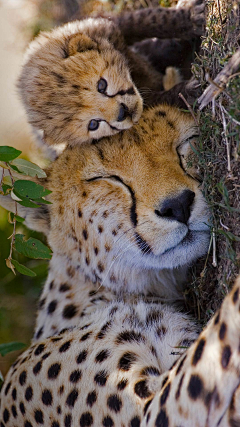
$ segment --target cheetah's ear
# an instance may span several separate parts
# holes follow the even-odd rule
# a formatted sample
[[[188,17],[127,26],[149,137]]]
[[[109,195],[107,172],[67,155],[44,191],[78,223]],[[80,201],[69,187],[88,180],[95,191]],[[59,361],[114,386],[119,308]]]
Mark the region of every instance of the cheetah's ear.
[[[33,230],[44,233],[47,236],[50,230],[50,221],[49,208],[46,204],[38,208],[28,208],[18,204],[18,215],[25,219],[24,225]],[[0,195],[0,206],[1,206],[11,212],[15,212],[15,203],[13,199],[9,196],[4,196]]]
[[[76,35],[72,36],[69,42],[68,47],[68,52],[69,56],[70,56],[74,55],[79,52],[84,52],[87,50],[92,50],[97,49],[97,43],[94,41],[89,37],[84,34],[74,34]]]

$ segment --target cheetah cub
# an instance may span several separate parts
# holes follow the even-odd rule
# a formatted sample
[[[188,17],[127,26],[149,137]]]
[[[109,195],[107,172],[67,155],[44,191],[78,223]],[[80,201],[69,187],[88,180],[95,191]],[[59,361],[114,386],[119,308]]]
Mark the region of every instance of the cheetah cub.
[[[202,34],[204,21],[204,5],[201,0],[190,0],[185,4],[179,3],[177,8],[144,9],[107,19],[101,18],[91,18],[67,24],[48,33],[43,33],[30,44],[18,83],[18,88],[26,110],[29,121],[35,131],[41,131],[44,141],[50,145],[67,144],[71,146],[115,134],[137,123],[142,113],[143,105],[152,105],[161,102],[175,103],[179,91],[185,91],[185,82],[171,95],[171,88],[181,80],[178,72],[173,70],[165,78],[152,67],[145,58],[129,48],[130,44],[143,39],[152,37],[167,38],[177,37],[190,39]]]

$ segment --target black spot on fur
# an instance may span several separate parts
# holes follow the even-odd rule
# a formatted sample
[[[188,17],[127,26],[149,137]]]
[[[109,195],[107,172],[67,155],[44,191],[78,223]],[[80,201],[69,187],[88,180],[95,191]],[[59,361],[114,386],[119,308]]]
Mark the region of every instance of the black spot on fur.
[[[55,300],[53,301],[52,301],[49,303],[47,311],[48,311],[48,314],[52,314],[55,310],[57,306],[57,301]]]
[[[25,421],[24,426],[25,427],[33,427],[31,423],[29,421]]]
[[[232,299],[234,304],[236,304],[237,301],[239,297],[239,289],[237,289],[233,294],[233,295]]]
[[[93,419],[92,415],[88,412],[81,414],[80,422],[80,426],[83,427],[88,427],[92,425],[93,423]]]
[[[118,369],[125,371],[131,370],[130,369],[133,363],[137,360],[137,356],[133,353],[131,352],[127,352],[123,354],[123,355],[120,359],[118,363]]]
[[[70,319],[72,318],[76,315],[77,311],[77,307],[73,304],[69,304],[64,307],[62,315],[63,315],[63,318]]]
[[[71,373],[69,378],[70,382],[75,383],[79,381],[81,377],[82,373],[80,370],[76,370]]]
[[[117,413],[121,410],[122,404],[122,402],[120,398],[115,394],[114,395],[110,395],[107,400],[107,405],[110,409],[116,413]]]
[[[61,369],[61,365],[58,363],[54,363],[56,364],[53,364],[49,367],[48,372],[48,378],[52,380],[57,378],[59,374]]]
[[[66,404],[70,407],[74,407],[74,405],[78,397],[78,393],[77,389],[73,389],[69,394],[67,397],[66,402]]]
[[[19,376],[19,382],[22,387],[26,382],[27,375],[26,371],[23,371]]]
[[[203,383],[201,379],[198,375],[192,375],[189,381],[188,387],[187,388],[189,396],[194,400],[196,400],[200,395],[203,389]]]
[[[17,413],[15,405],[12,405],[11,408],[12,414],[15,419],[17,417]]]
[[[103,427],[113,427],[114,425],[114,423],[111,417],[108,416],[104,417],[104,418],[102,422]]]
[[[70,290],[71,289],[70,285],[66,284],[62,284],[59,288],[59,291],[62,292],[66,292]]]
[[[205,344],[205,339],[203,338],[201,338],[194,353],[192,361],[192,365],[195,366],[196,366],[200,359],[201,359],[203,352]]]
[[[171,386],[171,383],[169,382],[164,389],[160,399],[160,403],[162,407],[165,404],[169,394]]]
[[[168,120],[167,119],[167,124],[173,129],[175,129],[175,127],[172,121]]]
[[[159,376],[161,374],[158,368],[157,368],[153,366],[150,366],[145,368],[141,371],[141,375],[148,375]]]
[[[33,390],[31,386],[27,387],[27,388],[25,392],[25,397],[27,401],[31,401],[33,396]]]
[[[97,398],[97,394],[95,390],[89,393],[88,394],[86,401],[87,405],[91,407],[92,407],[95,402],[96,402]]]
[[[226,345],[223,349],[221,359],[221,363],[223,368],[226,369],[230,361],[231,355],[232,354],[231,349],[229,345]]]
[[[215,318],[214,323],[215,325],[218,324],[220,317],[220,315],[219,312]]]
[[[89,332],[85,334],[81,337],[80,341],[86,341],[92,333],[93,332]]]
[[[107,350],[104,350],[100,351],[97,355],[95,359],[96,362],[100,363],[107,359],[109,355],[109,351]]]
[[[12,396],[13,400],[16,400],[17,396],[17,392],[15,387],[12,391]]]
[[[71,427],[72,421],[72,416],[69,414],[65,416],[64,422],[64,426],[67,427]]]
[[[78,217],[81,218],[82,217],[82,213],[80,209],[78,209]]]
[[[133,427],[140,427],[140,418],[137,416],[135,416],[130,422],[130,426]]]
[[[50,390],[46,389],[42,392],[42,401],[44,405],[48,406],[52,404],[52,394]]]
[[[94,380],[99,386],[105,386],[105,385],[107,381],[108,375],[106,371],[105,370],[101,370],[103,371],[100,371],[95,375]]]
[[[23,403],[24,402],[20,402],[19,407],[22,414],[23,416],[25,413],[25,407]]]
[[[156,427],[168,427],[169,425],[169,423],[167,415],[165,410],[163,408],[159,413],[156,419],[155,424]]]
[[[77,363],[79,364],[85,361],[87,356],[87,352],[86,350],[82,350],[84,351],[80,352],[76,360]]]
[[[158,111],[154,114],[157,115],[161,117],[165,117],[166,116],[166,112],[161,110]]]
[[[101,329],[100,331],[97,335],[97,339],[103,339],[105,335],[107,332],[107,331],[111,325],[111,322],[107,322]]]
[[[121,391],[121,390],[125,389],[125,388],[127,385],[128,384],[128,380],[126,379],[122,379],[117,385],[117,389]]]
[[[43,424],[44,420],[43,413],[41,410],[35,410],[34,416],[35,420],[38,424]]]
[[[144,407],[144,411],[143,409],[144,415],[145,415],[147,411],[149,406],[151,403],[153,399],[149,399],[151,400],[148,400]]]
[[[134,389],[135,392],[139,397],[144,399],[145,398],[150,397],[151,394],[147,386],[147,384],[146,380],[143,380],[136,383]]]
[[[7,423],[9,419],[10,414],[8,410],[8,409],[5,408],[3,414],[3,419],[5,423]]]
[[[37,348],[35,349],[34,353],[35,355],[39,355],[44,351],[45,347],[45,345],[43,344],[39,344]]]
[[[37,375],[40,371],[42,367],[42,362],[40,361],[33,367],[33,371],[34,375]]]
[[[129,330],[131,331],[126,331],[122,332],[118,335],[116,339],[116,343],[119,344],[126,342],[130,342],[135,341],[137,342],[144,341],[144,340],[143,336],[139,333],[137,333],[133,330]]]
[[[60,353],[65,352],[70,348],[71,342],[72,341],[68,341],[63,344],[62,345],[59,349],[59,351]]]
[[[89,239],[88,238],[88,233],[86,229],[83,229],[82,233],[85,240]]]
[[[40,337],[43,333],[44,328],[42,326],[41,329],[40,327],[36,333],[35,337],[37,338],[35,339],[39,339]]]
[[[6,397],[6,395],[7,395],[9,390],[11,386],[11,382],[9,382],[6,386],[4,393]]]
[[[225,322],[222,322],[221,326],[220,327],[219,334],[219,338],[220,340],[224,340],[226,334],[227,328],[227,324],[226,326]]]
[[[53,421],[51,425],[51,427],[60,427],[59,423],[57,421]]]
[[[44,298],[40,300],[38,306],[38,307],[40,310],[43,309],[46,301],[46,298]]]

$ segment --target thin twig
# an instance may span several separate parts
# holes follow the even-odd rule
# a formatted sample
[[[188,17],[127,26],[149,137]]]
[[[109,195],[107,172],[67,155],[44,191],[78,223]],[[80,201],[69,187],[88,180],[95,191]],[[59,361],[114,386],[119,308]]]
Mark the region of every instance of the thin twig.
[[[183,93],[179,93],[178,96],[183,100],[191,114],[197,126],[199,127],[199,123],[194,113],[192,108],[189,103],[188,103],[186,99],[182,94]]]
[[[13,248],[16,232],[16,223],[17,207],[17,203],[15,200],[14,205],[15,203],[15,209],[13,223],[13,232],[11,238],[11,240],[10,253],[8,258],[11,262],[12,256]],[[14,179],[12,175],[10,168],[9,170],[9,174],[11,179],[12,185],[14,185]]]
[[[225,138],[227,153],[227,168],[228,172],[231,172],[231,167],[230,150],[230,144],[228,140],[227,133],[227,127],[226,120],[223,109],[221,102],[219,102],[220,109],[221,109],[223,125],[223,129]]]
[[[223,29],[223,23],[221,13],[220,3],[219,0],[217,0],[218,6],[219,17],[221,25],[221,29]]]
[[[240,122],[238,121],[230,115],[228,111],[221,105],[221,107],[226,114],[227,114],[231,121],[232,120],[235,124],[240,125]]]
[[[212,263],[213,267],[217,267],[217,263],[216,250],[216,238],[215,231],[213,228],[212,235],[213,251],[213,261]]]

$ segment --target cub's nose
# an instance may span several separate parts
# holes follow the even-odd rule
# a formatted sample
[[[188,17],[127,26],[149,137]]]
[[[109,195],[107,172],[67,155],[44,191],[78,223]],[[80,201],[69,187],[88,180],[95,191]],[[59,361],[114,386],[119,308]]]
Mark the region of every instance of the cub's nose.
[[[180,195],[174,198],[167,199],[163,202],[161,207],[159,210],[155,210],[155,214],[161,217],[164,217],[170,220],[176,220],[182,223],[187,224],[189,218],[191,213],[191,206],[194,200],[195,194],[192,190],[184,190]]]
[[[125,104],[121,103],[120,106],[119,113],[117,121],[120,122],[121,122],[126,119],[127,116],[130,116],[129,110],[127,106]]]

